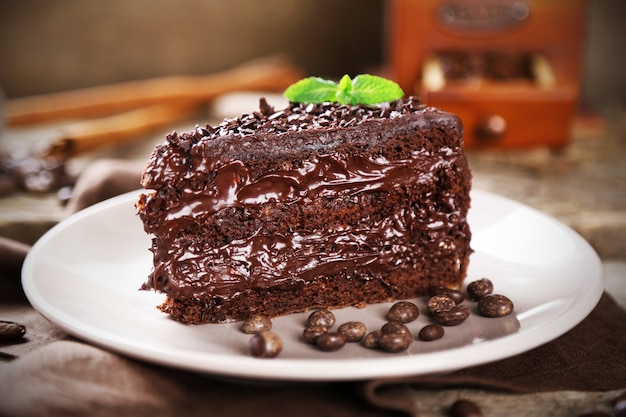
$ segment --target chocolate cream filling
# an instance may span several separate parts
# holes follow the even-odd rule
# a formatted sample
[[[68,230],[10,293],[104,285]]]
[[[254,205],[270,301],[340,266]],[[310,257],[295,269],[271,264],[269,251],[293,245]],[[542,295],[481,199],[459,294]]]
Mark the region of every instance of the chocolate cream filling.
[[[381,157],[372,160],[359,156],[343,157],[323,155],[303,163],[301,169],[271,172],[252,181],[245,163],[233,160],[217,169],[214,192],[185,190],[177,206],[170,209],[156,234],[162,236],[155,251],[170,260],[165,263],[156,263],[154,288],[163,291],[176,298],[198,297],[206,294],[229,296],[249,289],[282,286],[302,285],[320,275],[329,275],[343,270],[367,267],[374,276],[378,270],[410,261],[417,250],[422,251],[411,237],[420,233],[419,226],[426,228],[429,233],[446,235],[458,223],[459,209],[451,206],[445,210],[429,210],[430,221],[425,224],[417,221],[418,211],[407,208],[393,213],[390,217],[371,222],[367,219],[341,230],[319,230],[308,233],[293,231],[266,236],[261,229],[249,237],[232,241],[224,245],[206,250],[176,244],[176,231],[183,223],[191,223],[228,208],[241,208],[267,203],[301,204],[319,197],[341,196],[358,200],[359,195],[374,191],[392,192],[396,187],[411,187],[432,182],[435,175],[453,165],[455,158],[450,151],[448,160],[418,152],[411,160],[389,161]],[[431,250],[442,252],[454,250],[453,243],[443,244],[444,240],[433,239],[435,248]]]

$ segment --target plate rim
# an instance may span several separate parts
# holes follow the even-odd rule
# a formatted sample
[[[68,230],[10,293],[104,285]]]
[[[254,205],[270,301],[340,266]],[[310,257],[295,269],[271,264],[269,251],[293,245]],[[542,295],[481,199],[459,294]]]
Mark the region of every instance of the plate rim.
[[[108,350],[151,363],[223,377],[263,380],[288,381],[340,381],[446,373],[511,357],[552,341],[570,330],[583,320],[595,307],[604,292],[602,263],[597,253],[581,235],[560,221],[526,204],[485,190],[473,189],[471,193],[472,201],[476,198],[487,198],[499,200],[505,204],[518,206],[556,225],[575,240],[578,246],[587,251],[593,261],[594,279],[589,291],[583,296],[583,305],[587,308],[571,311],[571,305],[555,319],[531,330],[522,337],[515,337],[516,333],[476,344],[427,353],[406,356],[397,354],[390,357],[349,359],[350,371],[344,374],[334,373],[329,375],[326,367],[317,359],[302,359],[280,358],[266,360],[238,355],[218,355],[212,360],[193,363],[184,360],[185,351],[170,352],[165,357],[162,350],[135,343],[110,332],[105,335],[84,329],[81,320],[66,315],[43,297],[34,286],[34,268],[40,254],[51,239],[67,227],[82,220],[118,205],[135,201],[139,193],[146,190],[136,190],[116,196],[84,209],[62,220],[45,233],[32,247],[25,259],[22,270],[22,285],[28,301],[40,314],[68,333]],[[493,355],[468,362],[463,360],[474,353],[485,349],[485,344],[493,348]],[[419,371],[410,366],[411,358],[419,358],[418,362],[427,362]],[[516,346],[504,351],[496,349],[510,342],[512,337]],[[566,314],[570,315],[565,326],[559,318]],[[440,360],[430,362],[421,360],[435,356]],[[528,337],[543,330],[539,339]],[[552,330],[549,336],[545,336],[546,328]],[[457,356],[460,349],[464,354]],[[296,376],[294,368],[299,370]],[[214,366],[219,361],[219,366]]]

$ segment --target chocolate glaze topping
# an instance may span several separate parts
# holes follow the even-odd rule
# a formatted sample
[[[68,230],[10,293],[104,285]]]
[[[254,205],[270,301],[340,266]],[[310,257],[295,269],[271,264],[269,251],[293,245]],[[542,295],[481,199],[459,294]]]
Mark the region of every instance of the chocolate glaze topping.
[[[417,268],[420,256],[457,257],[454,240],[460,236],[469,240],[469,231],[464,217],[468,202],[458,207],[453,194],[458,191],[439,183],[445,177],[468,174],[462,153],[455,152],[462,144],[462,138],[445,146],[430,146],[434,138],[423,138],[424,145],[407,148],[403,146],[389,147],[389,137],[415,135],[416,126],[438,119],[439,129],[454,129],[458,124],[454,116],[419,104],[416,99],[410,98],[379,107],[291,104],[286,110],[276,111],[262,99],[260,111],[224,122],[216,127],[207,126],[188,133],[167,135],[167,143],[156,149],[142,179],[144,187],[155,190],[141,197],[138,207],[147,232],[153,233],[154,270],[144,287],[164,291],[172,298],[215,296],[228,298],[249,290],[272,287],[291,288],[304,285],[319,276],[345,271],[366,271],[367,279],[382,279],[382,271],[390,266],[407,265]],[[400,192],[414,202],[410,207],[391,207],[387,216],[374,213],[339,225],[329,221],[328,227],[312,229],[306,225],[305,207],[320,201],[327,205],[338,197],[359,208],[366,200]],[[254,225],[246,236],[234,234],[213,245],[193,237],[201,224],[213,222],[217,225],[232,213]],[[293,212],[293,220],[284,230],[268,231],[260,219],[278,208]],[[287,132],[290,142],[280,142]]]

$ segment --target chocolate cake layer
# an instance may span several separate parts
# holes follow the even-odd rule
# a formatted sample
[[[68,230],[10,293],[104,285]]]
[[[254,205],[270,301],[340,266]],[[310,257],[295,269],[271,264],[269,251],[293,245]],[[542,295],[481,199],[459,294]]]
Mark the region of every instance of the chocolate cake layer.
[[[425,294],[429,285],[460,287],[468,264],[470,232],[465,218],[469,207],[470,174],[463,151],[462,125],[456,116],[419,104],[414,98],[379,107],[293,104],[278,112],[262,100],[260,112],[225,121],[218,127],[207,126],[188,133],[168,135],[166,143],[156,148],[141,181],[148,191],[141,196],[137,209],[147,232],[153,234],[154,269],[144,287],[167,293],[168,301],[161,307],[178,320],[195,323],[239,320],[257,312],[271,316],[318,307],[337,307],[413,297]]]

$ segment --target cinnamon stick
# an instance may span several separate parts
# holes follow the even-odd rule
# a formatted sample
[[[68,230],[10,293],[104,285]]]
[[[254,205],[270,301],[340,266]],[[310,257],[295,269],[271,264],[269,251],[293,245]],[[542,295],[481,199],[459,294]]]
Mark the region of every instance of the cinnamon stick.
[[[65,125],[61,128],[59,137],[54,140],[47,151],[47,155],[65,158],[106,145],[122,143],[131,138],[139,137],[161,127],[169,125],[182,119],[195,111],[195,106],[175,104],[156,104],[100,118],[79,121]]]
[[[148,106],[166,103],[172,106],[179,105],[186,107],[203,103],[225,93],[244,90],[253,91],[276,91],[281,90],[301,78],[301,73],[283,58],[274,56],[251,61],[227,70],[203,76],[171,76],[82,89],[78,90],[12,99],[7,101],[5,109],[7,126],[20,126],[62,119],[73,119],[97,117]]]

